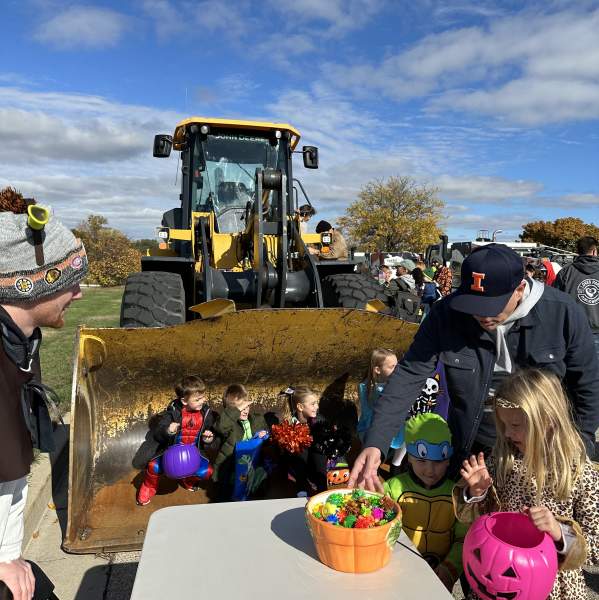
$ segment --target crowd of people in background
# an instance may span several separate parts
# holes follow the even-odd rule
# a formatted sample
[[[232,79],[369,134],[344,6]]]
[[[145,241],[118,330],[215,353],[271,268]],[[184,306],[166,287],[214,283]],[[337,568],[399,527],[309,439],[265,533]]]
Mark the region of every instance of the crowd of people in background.
[[[425,318],[434,302],[450,294],[452,290],[452,272],[449,266],[440,264],[438,260],[433,260],[428,266],[421,260],[403,259],[396,268],[386,265],[381,266],[379,270],[379,280],[388,299],[391,307],[397,315],[403,318],[414,317],[410,319],[418,322]]]
[[[526,256],[522,258],[526,277],[556,288],[569,294],[583,307],[587,315],[596,340],[597,351],[599,355],[599,240],[586,235],[577,241],[577,257],[570,263],[564,266],[547,257],[535,258]],[[404,318],[406,310],[406,294],[412,295],[417,306],[416,313],[419,321],[425,318],[434,302],[452,293],[453,289],[453,273],[449,264],[441,264],[439,260],[433,259],[427,266],[420,256],[418,260],[404,259],[395,267],[384,264],[378,268],[378,278],[391,307],[397,315]]]

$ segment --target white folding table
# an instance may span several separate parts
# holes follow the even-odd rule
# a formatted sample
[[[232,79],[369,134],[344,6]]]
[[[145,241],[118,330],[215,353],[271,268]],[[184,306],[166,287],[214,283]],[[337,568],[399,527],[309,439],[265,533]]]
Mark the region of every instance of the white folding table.
[[[320,562],[305,522],[304,511],[306,500],[302,498],[191,505],[165,508],[155,512],[150,519],[131,598],[135,600],[184,600],[289,599],[314,600],[322,598],[329,600],[448,600],[452,598],[426,562],[419,556],[408,538],[402,533],[387,566],[377,572],[366,574],[350,574],[334,571]]]

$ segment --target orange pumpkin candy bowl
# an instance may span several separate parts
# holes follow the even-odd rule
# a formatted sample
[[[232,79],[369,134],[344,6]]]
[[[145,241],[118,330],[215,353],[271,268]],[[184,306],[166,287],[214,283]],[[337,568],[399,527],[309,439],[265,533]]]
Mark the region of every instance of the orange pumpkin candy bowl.
[[[401,510],[398,504],[389,499],[385,501],[392,504],[396,516],[383,524],[366,528],[346,527],[325,521],[314,516],[313,512],[316,506],[327,504],[327,500],[332,494],[351,495],[355,490],[346,488],[337,488],[316,495],[309,499],[305,511],[306,521],[317,551],[319,558],[323,564],[335,570],[351,573],[368,573],[381,569],[389,562],[393,548],[401,532]],[[382,494],[371,492],[362,492],[365,497],[383,498]]]

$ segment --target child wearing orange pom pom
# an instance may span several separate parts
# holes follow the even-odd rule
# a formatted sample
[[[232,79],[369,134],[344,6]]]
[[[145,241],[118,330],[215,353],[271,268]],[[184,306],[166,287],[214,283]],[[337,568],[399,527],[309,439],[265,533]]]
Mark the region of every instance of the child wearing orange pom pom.
[[[317,393],[307,386],[296,386],[295,388],[289,387],[282,394],[286,396],[286,400],[285,407],[283,411],[283,418],[292,423],[301,423],[311,425],[317,420],[320,399]]]
[[[298,452],[286,452],[286,457],[291,480],[295,480],[298,496],[309,495],[315,492],[327,490],[327,457],[315,450],[312,443],[309,447],[304,447]],[[317,393],[307,386],[288,387],[281,395],[285,395],[285,402],[282,416],[288,423],[309,425],[310,429],[317,421],[320,399]]]

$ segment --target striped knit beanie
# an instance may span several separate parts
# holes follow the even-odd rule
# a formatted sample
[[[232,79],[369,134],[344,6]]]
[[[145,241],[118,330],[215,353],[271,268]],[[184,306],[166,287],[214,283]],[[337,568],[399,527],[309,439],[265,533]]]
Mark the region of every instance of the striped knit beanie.
[[[80,282],[86,276],[88,268],[87,257],[81,240],[75,238],[71,231],[51,216],[46,224],[37,229],[31,226],[33,222],[28,214],[28,209],[36,203],[32,200],[27,200],[10,188],[0,191],[0,303],[11,304],[23,302],[32,302],[71,287]]]

